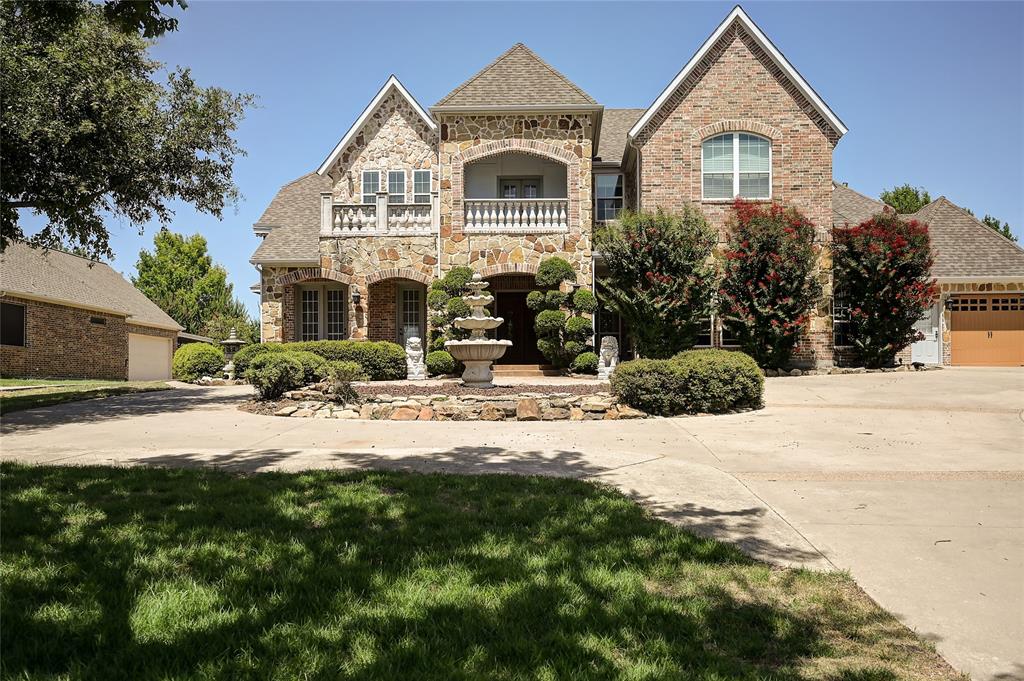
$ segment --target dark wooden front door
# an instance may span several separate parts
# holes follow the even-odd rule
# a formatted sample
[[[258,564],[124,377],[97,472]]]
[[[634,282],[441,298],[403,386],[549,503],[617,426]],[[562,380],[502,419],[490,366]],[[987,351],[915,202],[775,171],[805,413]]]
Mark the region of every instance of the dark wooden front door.
[[[511,340],[513,344],[496,363],[501,364],[545,364],[546,360],[537,348],[537,341],[534,329],[534,312],[528,308],[526,302],[527,292],[499,292],[495,292],[495,315],[504,319],[504,323],[497,329],[497,338]]]

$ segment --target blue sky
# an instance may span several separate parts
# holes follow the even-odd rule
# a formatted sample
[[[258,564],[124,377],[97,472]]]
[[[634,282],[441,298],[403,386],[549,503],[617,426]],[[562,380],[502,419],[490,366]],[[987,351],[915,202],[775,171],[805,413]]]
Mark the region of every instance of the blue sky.
[[[258,243],[251,228],[280,185],[316,168],[391,73],[395,73],[425,107],[432,104],[511,45],[523,42],[607,107],[647,107],[731,9],[731,3],[471,3],[213,2],[194,0],[180,16],[179,31],[161,38],[152,51],[157,60],[191,67],[199,83],[257,94],[260,107],[250,112],[237,135],[248,156],[237,160],[235,177],[244,197],[236,212],[228,209],[222,222],[182,206],[171,227],[176,231],[205,234],[214,259],[226,267],[239,295],[255,312],[258,300],[247,288],[258,279],[248,259]],[[1024,3],[785,3],[751,2],[743,7],[850,129],[834,153],[834,177],[869,196],[903,181],[920,185],[982,215],[989,213],[1009,222],[1020,238],[1024,231]],[[133,226],[111,222],[116,269],[131,274],[140,248],[150,246],[157,225],[147,225],[142,237]]]

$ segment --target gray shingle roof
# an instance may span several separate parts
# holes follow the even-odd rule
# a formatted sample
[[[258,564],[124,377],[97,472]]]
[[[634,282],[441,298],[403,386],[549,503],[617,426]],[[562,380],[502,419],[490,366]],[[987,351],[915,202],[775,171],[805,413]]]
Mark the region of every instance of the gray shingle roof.
[[[540,105],[552,106],[573,105],[593,106],[597,104],[589,95],[544,61],[522,43],[517,43],[475,75],[456,88],[437,103],[435,107],[473,106],[490,107]]]
[[[331,190],[331,178],[312,172],[282,186],[256,224],[271,228],[251,258],[252,262],[268,263],[279,262],[314,262],[319,260],[320,194]]]
[[[109,265],[60,251],[39,249],[19,241],[11,241],[0,257],[0,288],[13,296],[19,294],[73,306],[125,314],[131,323],[181,330],[181,326]]]
[[[891,212],[893,209],[884,203],[855,191],[843,184],[833,182],[832,205],[834,226],[857,225],[875,215],[884,212]]]
[[[944,197],[940,197],[917,212],[903,217],[907,219],[914,219],[928,224],[934,258],[933,275],[937,277],[975,277],[979,278],[1008,277],[1024,277],[1024,249],[995,231],[961,208]]]
[[[629,130],[646,110],[641,108],[614,109],[606,108],[603,113],[600,136],[599,147],[596,154],[604,162],[620,162],[625,151],[627,134]]]

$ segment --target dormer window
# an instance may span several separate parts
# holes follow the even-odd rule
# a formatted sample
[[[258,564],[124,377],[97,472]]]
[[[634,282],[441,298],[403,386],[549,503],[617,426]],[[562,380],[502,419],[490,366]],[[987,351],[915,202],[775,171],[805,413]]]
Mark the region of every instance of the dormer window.
[[[748,199],[771,199],[771,143],[768,139],[748,133],[726,133],[706,139],[702,145],[702,196],[704,200],[730,200],[737,197]]]

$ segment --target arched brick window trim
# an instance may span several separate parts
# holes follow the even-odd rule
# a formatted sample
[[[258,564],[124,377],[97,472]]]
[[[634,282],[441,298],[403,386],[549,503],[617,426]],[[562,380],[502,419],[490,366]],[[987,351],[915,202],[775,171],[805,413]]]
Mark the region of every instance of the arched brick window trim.
[[[514,139],[494,140],[473,146],[452,156],[452,179],[453,187],[452,226],[460,230],[463,225],[463,200],[465,192],[464,175],[464,165],[488,157],[512,153],[521,153],[533,155],[565,164],[569,207],[569,225],[578,226],[580,210],[579,188],[581,160],[575,153],[544,141],[513,138]]]
[[[771,140],[774,144],[782,141],[782,131],[759,121],[736,119],[719,121],[694,130],[691,134],[691,140],[698,142],[702,142],[706,139],[715,135],[728,132],[745,132],[754,134]]]
[[[309,280],[332,280],[347,285],[352,285],[352,277],[342,274],[326,268],[309,267],[293,270],[278,277],[276,283],[280,286],[285,286]]]
[[[538,265],[529,263],[506,263],[486,267],[479,271],[482,278],[488,278],[508,274],[525,274],[536,275],[538,271]]]
[[[432,276],[411,268],[387,268],[389,269],[378,270],[366,276],[366,282],[367,286],[375,284],[388,279],[406,279],[415,281],[428,286],[432,283]]]

